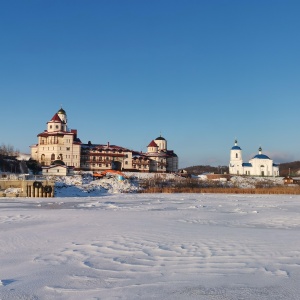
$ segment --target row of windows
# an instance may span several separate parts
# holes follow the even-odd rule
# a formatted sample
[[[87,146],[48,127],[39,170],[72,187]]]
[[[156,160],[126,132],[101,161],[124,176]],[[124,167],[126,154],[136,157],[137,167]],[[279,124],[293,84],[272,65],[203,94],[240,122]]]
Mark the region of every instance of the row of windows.
[[[49,148],[51,147],[43,147],[42,150],[46,150],[44,149],[47,148],[48,152],[50,149]],[[69,151],[70,151],[70,147],[66,147],[66,150]],[[59,147],[59,150],[62,150],[62,147]],[[53,149],[51,150],[54,150],[54,147],[52,147]]]
[[[133,164],[133,168],[144,168],[145,169],[149,167],[146,165],[141,165],[143,166],[139,165]]]
[[[90,150],[92,151],[87,150],[83,150],[84,154],[93,153],[103,153],[101,152],[110,153],[123,153],[123,151],[121,150],[114,150],[116,149],[111,150],[105,149],[107,150],[101,149],[97,150]]]
[[[109,164],[98,164],[98,167],[103,167],[103,166],[107,167],[111,167],[111,165]],[[89,167],[89,164],[88,163],[82,166]],[[92,164],[92,167],[97,167],[97,164]]]
[[[52,162],[53,161],[57,159],[59,160],[63,160],[64,158],[63,154],[60,154],[56,157],[58,158],[55,158],[55,154],[51,154],[50,158]],[[45,154],[42,154],[41,156],[41,160],[44,161],[46,158]],[[65,155],[65,158],[71,158],[71,155]],[[72,159],[73,157],[73,159],[76,158],[77,160],[77,155],[73,155]]]
[[[104,156],[98,156],[100,157],[96,156],[90,155],[85,155],[81,154],[82,159],[90,159],[97,160],[97,157],[100,159]],[[128,155],[123,156],[126,158],[128,158]],[[67,150],[69,150],[68,148]]]
[[[58,129],[59,127],[59,125],[55,125],[55,128]],[[52,129],[52,125],[50,125],[50,129]]]

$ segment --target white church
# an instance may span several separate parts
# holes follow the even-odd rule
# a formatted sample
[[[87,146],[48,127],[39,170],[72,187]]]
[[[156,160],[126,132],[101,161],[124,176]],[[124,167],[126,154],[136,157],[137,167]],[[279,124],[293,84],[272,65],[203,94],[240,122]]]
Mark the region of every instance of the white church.
[[[262,153],[262,148],[260,147],[258,151],[260,152],[251,159],[247,162],[243,162],[242,153],[242,149],[238,145],[235,139],[235,143],[230,152],[230,156],[229,173],[233,175],[239,175],[262,176],[279,176],[279,166],[272,161],[268,156]]]

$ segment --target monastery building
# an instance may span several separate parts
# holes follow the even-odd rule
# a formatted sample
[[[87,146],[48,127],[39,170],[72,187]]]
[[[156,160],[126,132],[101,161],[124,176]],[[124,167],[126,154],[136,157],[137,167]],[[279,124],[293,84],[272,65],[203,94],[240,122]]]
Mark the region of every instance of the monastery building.
[[[108,144],[94,144],[91,142],[84,144],[77,136],[77,130],[67,128],[67,115],[64,109],[61,108],[47,123],[47,129],[37,135],[38,139],[38,143],[31,146],[31,157],[42,165],[46,172],[53,171],[54,165],[56,169],[59,163],[75,170],[92,171],[100,171],[112,169],[116,170],[125,171],[156,172],[178,172],[178,157],[173,150],[168,150],[166,139],[160,136],[150,142],[146,152],[139,152],[115,145]]]

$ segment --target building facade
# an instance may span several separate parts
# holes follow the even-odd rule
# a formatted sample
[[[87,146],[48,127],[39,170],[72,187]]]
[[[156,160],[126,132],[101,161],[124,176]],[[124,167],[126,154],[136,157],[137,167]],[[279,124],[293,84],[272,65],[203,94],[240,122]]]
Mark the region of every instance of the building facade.
[[[59,160],[63,161],[66,166],[71,166],[76,169],[80,169],[80,158],[81,142],[77,135],[77,130],[73,129],[69,130],[67,126],[67,115],[65,111],[61,108],[57,113],[55,113],[51,120],[47,122],[47,129],[37,135],[38,139],[38,143],[31,146],[31,158],[39,162],[43,166],[50,166],[54,161]]]
[[[125,171],[152,172],[178,172],[178,156],[171,150],[167,150],[167,141],[161,136],[156,139],[151,141],[147,148],[147,152],[140,152],[128,149],[120,146],[107,144],[94,144],[90,142],[84,144],[77,136],[77,130],[73,129],[69,130],[67,124],[67,113],[61,108],[47,123],[47,129],[43,132],[37,135],[38,139],[38,143],[31,146],[31,158],[40,162],[44,167],[53,166],[53,161],[60,160],[68,167],[72,167],[76,170],[91,171],[103,171],[112,169],[116,170]],[[50,172],[51,168],[43,168]]]
[[[178,157],[174,152],[173,150],[168,150],[167,147],[167,143],[166,139],[161,136],[160,136],[153,140],[151,141],[147,148],[147,152],[144,155],[150,159],[150,171],[153,172],[177,172],[178,170]]]
[[[242,156],[242,149],[238,145],[235,139],[235,144],[231,149],[230,154],[229,173],[233,175],[239,175],[262,176],[279,176],[279,166],[272,161],[268,156],[262,153],[262,148],[260,147],[257,154],[253,158],[248,161],[250,162],[244,162]]]

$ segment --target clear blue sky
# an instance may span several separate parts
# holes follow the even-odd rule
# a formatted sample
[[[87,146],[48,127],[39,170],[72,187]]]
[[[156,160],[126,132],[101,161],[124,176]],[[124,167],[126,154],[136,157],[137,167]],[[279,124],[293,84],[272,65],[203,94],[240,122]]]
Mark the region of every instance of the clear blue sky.
[[[0,2],[0,84],[1,118],[0,143],[10,144],[21,151],[29,153],[29,146],[37,142],[37,134],[46,129],[46,123],[62,105],[68,115],[69,127],[77,129],[82,142],[103,143],[107,142],[139,151],[145,151],[148,144],[160,134],[168,140],[168,148],[178,153],[181,167],[203,164],[228,165],[229,153],[236,137],[244,152],[244,158],[249,159],[261,145],[264,152],[279,163],[300,160],[300,135],[299,131],[300,107],[300,1],[272,0],[218,0],[127,0],[69,0],[13,0]]]

